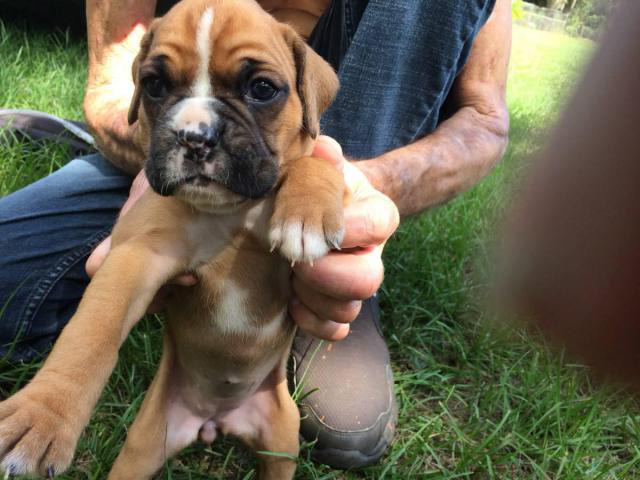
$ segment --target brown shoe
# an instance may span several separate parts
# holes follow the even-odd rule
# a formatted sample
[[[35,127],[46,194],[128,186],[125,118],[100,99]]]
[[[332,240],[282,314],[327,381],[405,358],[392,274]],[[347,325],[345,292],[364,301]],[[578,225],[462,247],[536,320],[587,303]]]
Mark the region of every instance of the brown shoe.
[[[397,421],[397,410],[389,354],[380,327],[379,308],[376,296],[364,302],[360,314],[351,325],[350,333],[344,340],[337,342],[322,342],[299,330],[294,343],[292,353],[294,364],[294,387],[302,392],[299,402],[301,413],[301,435],[305,441],[316,441],[312,454],[313,459],[335,468],[358,468],[373,464],[381,458],[392,439]]]

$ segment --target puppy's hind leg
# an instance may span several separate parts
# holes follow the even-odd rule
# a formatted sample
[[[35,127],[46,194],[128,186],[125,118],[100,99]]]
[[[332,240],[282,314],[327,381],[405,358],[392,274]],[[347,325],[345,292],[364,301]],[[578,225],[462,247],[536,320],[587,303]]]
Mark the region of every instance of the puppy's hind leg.
[[[126,441],[115,462],[108,476],[108,480],[139,480],[150,479],[164,464],[167,460],[197,439],[198,433],[203,420],[193,415],[181,402],[176,388],[172,385],[175,380],[171,378],[174,360],[173,349],[165,334],[162,358],[158,370],[148,391],[138,414],[129,430]]]
[[[223,433],[238,436],[249,448],[255,452],[259,460],[259,480],[288,480],[293,479],[297,465],[297,457],[299,453],[299,428],[300,418],[297,406],[289,394],[286,379],[283,375],[278,382],[265,388],[261,388],[241,407],[230,414],[220,425]]]
[[[254,445],[254,451],[259,452],[259,480],[293,479],[297,466],[297,459],[299,452],[299,433],[300,417],[298,408],[290,395],[286,381],[282,381],[275,390],[276,402],[267,423],[269,428],[262,431],[262,436]]]

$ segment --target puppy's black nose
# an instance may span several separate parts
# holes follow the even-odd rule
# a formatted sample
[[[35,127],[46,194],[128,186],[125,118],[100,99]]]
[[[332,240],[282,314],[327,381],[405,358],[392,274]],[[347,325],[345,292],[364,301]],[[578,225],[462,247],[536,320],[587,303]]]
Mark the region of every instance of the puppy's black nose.
[[[178,143],[192,151],[197,152],[204,150],[208,150],[216,146],[220,138],[221,130],[219,123],[214,126],[202,122],[196,126],[197,125],[188,125],[177,132]]]

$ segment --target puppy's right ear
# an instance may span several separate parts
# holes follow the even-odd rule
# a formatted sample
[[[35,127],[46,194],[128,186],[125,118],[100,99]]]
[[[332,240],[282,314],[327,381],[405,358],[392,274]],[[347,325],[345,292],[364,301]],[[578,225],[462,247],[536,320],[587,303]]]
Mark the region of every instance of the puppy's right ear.
[[[303,40],[292,27],[283,24],[281,27],[285,38],[291,49],[297,73],[296,87],[303,109],[303,127],[310,136],[315,139],[318,135],[320,130],[320,118],[322,114],[329,106],[336,96],[339,86],[338,78],[332,67],[310,47]]]
[[[156,18],[150,23],[148,30],[143,37],[141,41],[140,49],[132,65],[132,75],[135,87],[134,93],[132,99],[128,113],[128,123],[130,125],[136,122],[138,118],[138,112],[140,107],[142,90],[139,79],[139,70],[140,66],[147,56],[149,52],[153,39],[154,31],[160,19]]]

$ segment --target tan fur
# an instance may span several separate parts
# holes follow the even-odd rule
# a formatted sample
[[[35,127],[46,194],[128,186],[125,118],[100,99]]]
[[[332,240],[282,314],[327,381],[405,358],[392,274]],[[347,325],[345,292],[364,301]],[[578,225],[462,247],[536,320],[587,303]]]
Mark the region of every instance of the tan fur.
[[[327,162],[307,156],[320,114],[328,105],[338,87],[334,72],[303,44],[291,28],[277,23],[250,0],[184,0],[163,19],[154,23],[134,68],[134,77],[147,54],[162,52],[169,57],[176,82],[189,83],[195,75],[197,56],[191,40],[201,11],[213,4],[218,26],[212,54],[216,94],[225,89],[225,79],[245,54],[276,64],[292,88],[286,107],[270,127],[279,152],[281,171],[278,193],[211,212],[173,197],[161,197],[149,190],[117,224],[113,234],[112,249],[86,291],[78,310],[65,328],[44,365],[28,386],[0,404],[0,455],[6,460],[21,457],[20,473],[60,473],[69,466],[78,439],[117,360],[118,349],[161,286],[181,271],[195,271],[200,281],[194,288],[175,288],[167,307],[167,325],[161,364],[109,478],[121,480],[150,478],[165,461],[200,436],[214,437],[208,426],[240,437],[253,451],[272,451],[289,456],[260,455],[260,478],[276,480],[293,478],[298,447],[299,413],[287,390],[285,367],[295,329],[285,310],[289,294],[290,260],[270,252],[270,248],[298,242],[301,250],[296,254],[313,260],[313,252],[304,254],[303,237],[274,239],[273,233],[295,223],[318,235],[328,248],[342,236],[343,176]],[[132,103],[130,120],[137,120],[148,139],[148,117],[140,105],[139,90]]]

